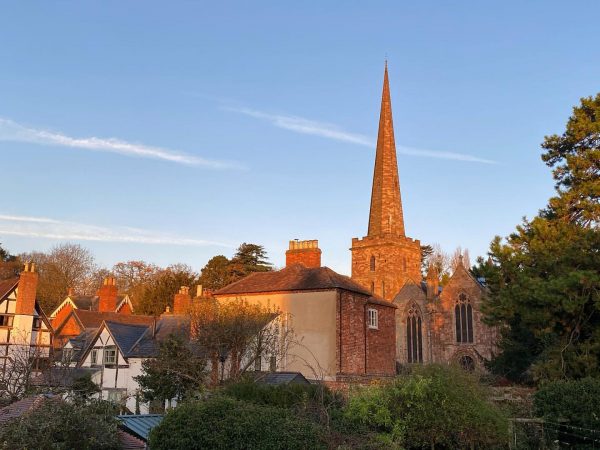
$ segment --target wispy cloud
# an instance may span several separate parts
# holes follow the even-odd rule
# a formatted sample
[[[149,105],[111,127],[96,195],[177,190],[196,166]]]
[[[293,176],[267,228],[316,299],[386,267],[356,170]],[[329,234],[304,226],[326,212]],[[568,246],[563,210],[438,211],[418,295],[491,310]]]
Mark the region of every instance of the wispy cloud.
[[[57,220],[44,217],[7,215],[0,214],[0,234],[51,239],[92,241],[148,244],[165,245],[198,246],[215,246],[233,248],[233,245],[221,242],[183,237],[154,231],[128,227],[104,227],[74,222]]]
[[[222,109],[243,114],[248,116],[266,121],[277,127],[299,133],[318,136],[330,139],[373,148],[376,141],[364,135],[348,132],[336,125],[324,122],[320,122],[300,117],[267,113],[248,108],[223,106]],[[496,164],[496,161],[490,160],[467,154],[414,148],[401,146],[397,146],[397,152],[403,154],[413,156],[481,163],[488,164]]]
[[[68,136],[62,133],[29,127],[5,118],[0,118],[0,140],[5,141],[22,142],[53,146],[70,147],[85,150],[116,153],[123,155],[137,157],[156,159],[186,165],[217,169],[240,168],[240,166],[234,163],[223,161],[207,159],[169,149],[130,142],[114,138],[101,138],[95,137],[79,138]]]

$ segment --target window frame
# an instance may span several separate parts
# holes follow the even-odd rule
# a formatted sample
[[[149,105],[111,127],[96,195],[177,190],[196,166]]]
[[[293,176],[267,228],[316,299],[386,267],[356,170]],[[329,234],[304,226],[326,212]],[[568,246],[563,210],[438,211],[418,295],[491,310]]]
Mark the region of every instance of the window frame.
[[[106,366],[116,365],[118,361],[118,357],[116,344],[111,346],[107,346],[103,348],[103,365]],[[114,361],[111,362],[107,361],[107,355],[110,351],[114,353]]]
[[[92,348],[90,352],[90,361],[91,365],[97,365],[98,363],[98,348]]]
[[[475,340],[474,326],[473,307],[469,297],[463,292],[461,292],[456,300],[454,309],[455,335],[455,342],[459,344],[470,345],[474,344]]]
[[[14,315],[12,314],[0,314],[0,328],[12,328],[14,323]],[[3,322],[7,321],[6,322],[6,323]]]
[[[407,362],[410,364],[423,363],[423,323],[420,310],[417,305],[413,303],[408,310],[406,317],[406,334],[407,356]]]
[[[368,308],[367,311],[367,324],[369,329],[378,329],[378,310],[375,308]]]

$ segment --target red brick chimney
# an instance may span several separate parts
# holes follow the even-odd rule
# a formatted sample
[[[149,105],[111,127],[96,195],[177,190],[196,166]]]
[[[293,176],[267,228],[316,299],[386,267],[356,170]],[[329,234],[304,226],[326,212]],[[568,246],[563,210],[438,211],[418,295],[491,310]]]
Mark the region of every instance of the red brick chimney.
[[[115,277],[109,276],[103,279],[103,284],[98,291],[97,294],[99,298],[98,311],[101,312],[115,312],[117,304],[118,291],[116,286]]]
[[[290,265],[299,263],[309,268],[316,268],[321,267],[321,251],[318,246],[318,240],[307,240],[303,241],[293,240],[289,242],[289,248],[286,252],[286,267],[290,266]]]
[[[38,275],[35,271],[35,264],[32,262],[28,262],[24,264],[24,269],[20,274],[18,286],[15,314],[34,315],[35,311],[35,306],[36,294],[38,279]]]
[[[179,291],[174,297],[173,314],[178,315],[187,313],[191,306],[191,297],[189,293],[189,287],[185,286],[182,286]]]

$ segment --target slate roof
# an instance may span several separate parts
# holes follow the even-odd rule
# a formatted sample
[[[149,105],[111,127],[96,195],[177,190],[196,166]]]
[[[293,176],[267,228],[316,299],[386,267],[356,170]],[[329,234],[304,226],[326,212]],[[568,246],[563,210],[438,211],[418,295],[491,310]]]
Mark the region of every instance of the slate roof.
[[[138,437],[144,441],[147,441],[150,431],[155,427],[160,424],[163,418],[163,415],[155,414],[145,414],[143,415],[119,415],[117,417],[121,423],[121,428],[128,433]]]
[[[159,343],[172,334],[182,336],[186,341],[189,336],[190,324],[190,317],[179,315],[162,315],[156,323],[156,328],[153,335],[152,326],[148,327],[146,331],[143,335],[127,353],[125,357],[149,357],[157,354],[159,347]]]
[[[214,296],[270,292],[312,290],[341,289],[366,295],[371,296],[369,291],[348,277],[337,273],[328,267],[308,268],[300,264],[294,264],[278,271],[268,272],[255,272],[238,281],[216,291]]]
[[[11,292],[18,284],[19,279],[17,276],[16,278],[12,278],[7,280],[1,281],[0,282],[0,299],[1,299]]]
[[[39,407],[44,402],[48,400],[60,401],[60,397],[48,394],[39,395],[28,397],[13,403],[0,409],[0,424],[7,422],[7,421],[21,417],[34,409]]]
[[[78,379],[89,374],[92,375],[102,369],[98,368],[78,367],[56,366],[57,367],[52,367],[37,375],[32,378],[32,384],[36,386],[55,387],[68,387],[72,386],[73,382]]]
[[[271,372],[257,378],[256,382],[261,384],[274,385],[303,384],[311,384],[300,372]]]
[[[106,321],[105,324],[107,329],[109,330],[121,352],[127,357],[129,351],[140,338],[145,334],[149,327],[146,325],[136,325]]]
[[[95,295],[73,295],[68,297],[75,305],[78,309],[83,310],[94,311],[98,311],[99,296]],[[117,306],[123,301],[126,296],[121,294],[117,296]]]

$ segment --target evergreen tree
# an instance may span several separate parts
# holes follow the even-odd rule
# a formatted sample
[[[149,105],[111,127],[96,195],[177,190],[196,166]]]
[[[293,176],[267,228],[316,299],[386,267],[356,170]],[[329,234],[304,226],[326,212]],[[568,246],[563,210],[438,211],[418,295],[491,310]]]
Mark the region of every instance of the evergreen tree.
[[[553,170],[558,195],[549,200],[549,206],[532,220],[525,220],[504,242],[497,236],[490,246],[491,265],[480,260],[477,271],[485,275],[490,292],[485,308],[489,323],[502,326],[501,354],[492,361],[491,366],[495,372],[517,379],[538,379],[576,378],[600,375],[600,234],[598,227],[600,184],[600,94],[594,98],[583,98],[580,106],[576,107],[563,136],[548,136],[542,146],[547,152],[541,157]]]

